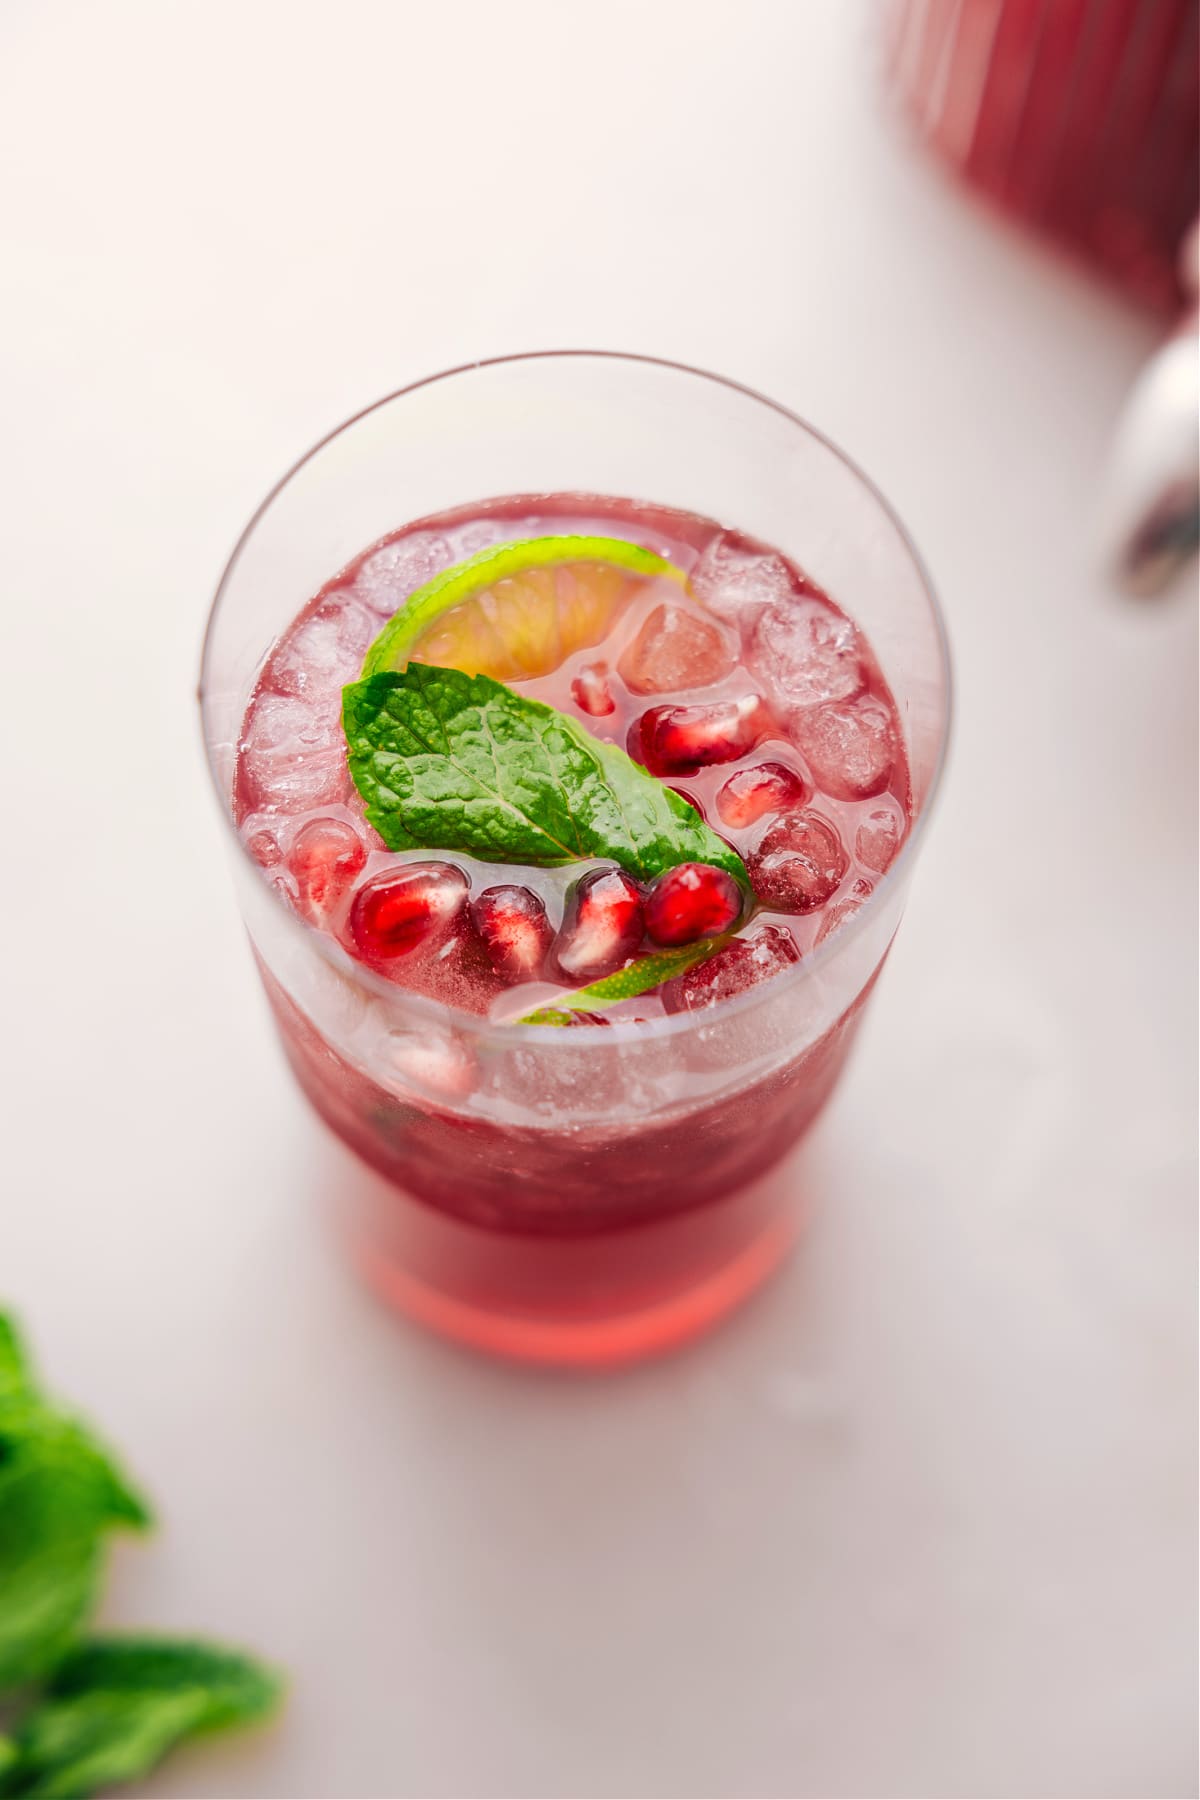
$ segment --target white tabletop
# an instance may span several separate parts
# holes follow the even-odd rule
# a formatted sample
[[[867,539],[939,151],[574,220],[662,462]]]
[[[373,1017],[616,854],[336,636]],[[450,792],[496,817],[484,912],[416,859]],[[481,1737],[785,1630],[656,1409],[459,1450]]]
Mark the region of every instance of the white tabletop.
[[[384,4],[11,0],[0,9],[0,198],[5,767],[2,1296],[21,1312],[54,1383],[100,1420],[161,1504],[159,1536],[114,1557],[105,1617],[245,1640],[291,1670],[292,1703],[275,1729],[184,1751],[143,1791],[164,1796],[1182,1795],[1194,1789],[1194,602],[1138,610],[1114,600],[1093,569],[1088,515],[1107,436],[1156,325],[974,206],[897,135],[877,103],[871,9],[828,0]],[[204,612],[227,548],[264,490],[303,447],[358,405],[438,367],[509,349],[581,344],[645,350],[712,367],[777,395],[846,445],[898,505],[944,593],[960,683],[951,775],[900,938],[845,1086],[814,1136],[803,1173],[818,1203],[806,1249],[754,1306],[699,1349],[619,1379],[572,1381],[484,1365],[393,1322],[362,1295],[331,1249],[319,1203],[343,1168],[288,1081],[251,973],[202,768],[191,695]]]

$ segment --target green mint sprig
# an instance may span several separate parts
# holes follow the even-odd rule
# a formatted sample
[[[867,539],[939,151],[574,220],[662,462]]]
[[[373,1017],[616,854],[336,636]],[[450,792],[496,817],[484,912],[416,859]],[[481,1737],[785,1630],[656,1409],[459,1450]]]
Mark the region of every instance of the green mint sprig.
[[[102,1785],[136,1778],[150,1770],[173,1744],[194,1732],[247,1722],[271,1711],[281,1690],[278,1677],[247,1656],[215,1646],[136,1637],[83,1641],[83,1633],[98,1595],[108,1534],[119,1527],[145,1529],[151,1521],[146,1504],[90,1429],[43,1396],[12,1322],[0,1312],[0,1707],[7,1716],[17,1702],[25,1706],[0,1740],[0,1798],[10,1800],[81,1800]]]
[[[271,1713],[281,1690],[277,1678],[248,1656],[205,1644],[137,1637],[88,1640],[70,1653],[55,1671],[42,1698],[23,1716],[9,1740],[0,1740],[0,1794],[28,1800],[69,1800],[145,1774],[180,1740],[194,1734],[255,1722]]]
[[[39,1678],[55,1665],[76,1635],[96,1599],[106,1535],[116,1529],[144,1529],[150,1524],[150,1512],[107,1450],[85,1426],[48,1402],[39,1392],[13,1325],[0,1313],[0,1690]]]
[[[592,859],[612,860],[636,879],[649,881],[685,860],[723,867],[748,889],[748,873],[735,851],[711,831],[694,809],[615,746],[604,744],[570,716],[488,677],[412,662],[402,671],[373,674],[343,689],[343,719],[351,773],[365,804],[366,816],[391,850],[440,849],[476,855],[483,860],[545,867]]]

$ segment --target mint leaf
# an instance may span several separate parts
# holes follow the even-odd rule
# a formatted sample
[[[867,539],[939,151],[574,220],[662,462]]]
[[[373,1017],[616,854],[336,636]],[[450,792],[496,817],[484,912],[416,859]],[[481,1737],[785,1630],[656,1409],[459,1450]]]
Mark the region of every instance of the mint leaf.
[[[198,1732],[247,1723],[265,1717],[276,1704],[282,1687],[276,1675],[243,1654],[200,1643],[143,1638],[101,1639],[81,1646],[59,1667],[44,1698],[17,1725],[0,1760],[0,1795],[30,1800],[78,1800],[99,1788],[143,1776],[181,1739]]]
[[[614,746],[603,744],[569,716],[485,676],[411,662],[403,671],[375,674],[343,689],[343,717],[351,773],[365,804],[367,818],[393,851],[411,848],[457,850],[491,861],[550,866],[588,859],[610,859],[638,880],[650,880],[685,860],[723,867],[748,888],[748,874],[736,853],[710,830],[689,805]]]
[[[552,1005],[538,1009],[520,1018],[517,1023],[557,1025],[569,1023],[573,1012],[592,1011],[651,991],[722,948],[730,941],[730,933],[717,938],[637,958],[622,969],[587,986],[557,996]]]
[[[142,1527],[148,1523],[148,1510],[106,1450],[84,1425],[60,1411],[42,1398],[12,1322],[0,1314],[0,1691],[39,1678],[56,1663],[81,1629],[95,1594],[101,1569],[104,1534],[117,1527]]]

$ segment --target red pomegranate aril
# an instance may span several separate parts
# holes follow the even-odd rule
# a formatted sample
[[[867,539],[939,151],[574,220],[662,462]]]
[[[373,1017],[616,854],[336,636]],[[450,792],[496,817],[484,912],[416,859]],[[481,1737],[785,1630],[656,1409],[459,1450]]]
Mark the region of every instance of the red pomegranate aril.
[[[607,665],[603,663],[584,665],[572,682],[570,691],[578,706],[590,716],[600,717],[609,715],[616,709],[607,677]]]
[[[725,870],[706,864],[684,863],[664,873],[651,887],[645,903],[645,924],[647,934],[655,944],[665,947],[685,945],[718,935],[735,923],[742,910],[742,892],[736,879]]]
[[[785,815],[767,829],[755,852],[747,859],[755,894],[764,906],[788,913],[805,913],[817,910],[833,895],[847,872],[848,858],[835,827],[815,812],[801,811]]]
[[[587,983],[619,969],[636,953],[644,934],[642,893],[629,876],[618,870],[599,870],[583,877],[573,890],[552,957],[557,970],[568,980]]]
[[[390,960],[437,941],[465,909],[469,889],[466,875],[454,865],[432,861],[412,863],[372,878],[357,891],[350,913],[350,933],[361,955],[373,960]]]
[[[628,750],[653,773],[660,775],[688,775],[707,765],[736,760],[751,751],[769,727],[766,712],[759,695],[752,695],[709,705],[683,706],[662,706],[649,709],[630,728]]]
[[[523,885],[505,884],[485,889],[471,904],[471,916],[494,972],[513,983],[536,980],[542,971],[554,934],[541,897]]]
[[[296,836],[287,858],[287,865],[295,879],[301,902],[312,913],[324,915],[333,910],[350,889],[366,862],[366,847],[353,827],[341,820],[317,818],[307,823]]]
[[[722,821],[732,829],[745,829],[769,813],[802,806],[811,795],[800,774],[780,762],[772,761],[736,771],[724,784],[717,795],[717,809]]]

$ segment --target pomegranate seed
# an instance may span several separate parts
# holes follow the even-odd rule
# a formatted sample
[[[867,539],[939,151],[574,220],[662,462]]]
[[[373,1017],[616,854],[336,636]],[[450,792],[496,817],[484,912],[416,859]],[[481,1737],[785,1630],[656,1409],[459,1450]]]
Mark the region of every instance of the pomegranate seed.
[[[801,811],[784,816],[768,829],[748,863],[755,894],[764,905],[786,912],[806,913],[818,909],[832,896],[847,871],[847,856],[835,827],[814,812]]]
[[[246,847],[249,853],[262,869],[268,869],[277,866],[282,859],[282,852],[275,836],[267,829],[260,829],[252,834],[246,841]]]
[[[595,871],[581,878],[573,891],[554,950],[554,960],[559,971],[569,979],[585,983],[617,970],[635,953],[643,937],[643,905],[639,888],[626,874],[616,869]]]
[[[311,913],[323,915],[332,910],[349,890],[366,863],[367,849],[351,825],[335,819],[313,819],[299,831],[288,855],[287,864],[296,881],[301,902]]]
[[[776,926],[764,925],[741,937],[663,986],[661,996],[665,1010],[670,1013],[708,1009],[769,979],[800,960],[800,951],[788,932]]]
[[[757,694],[709,705],[656,707],[649,710],[629,728],[629,751],[656,775],[692,774],[704,765],[736,760],[752,749],[768,728],[765,710]]]
[[[772,761],[737,771],[724,783],[717,796],[717,808],[723,822],[734,829],[745,828],[755,823],[767,813],[802,806],[811,795],[800,775],[782,763]]]
[[[605,716],[612,713],[615,707],[607,678],[607,665],[603,662],[584,666],[572,682],[571,691],[577,705],[590,716]]]
[[[684,945],[717,935],[735,923],[742,910],[742,892],[735,878],[725,870],[706,864],[684,863],[664,873],[651,888],[645,904],[646,932],[660,946]]]
[[[484,890],[472,904],[471,915],[494,971],[511,982],[534,981],[542,970],[554,933],[541,898],[528,887],[517,885],[500,885]]]
[[[349,917],[352,938],[363,957],[384,960],[399,957],[443,935],[465,907],[469,889],[466,876],[454,865],[435,861],[412,863],[374,877],[358,889]]]

